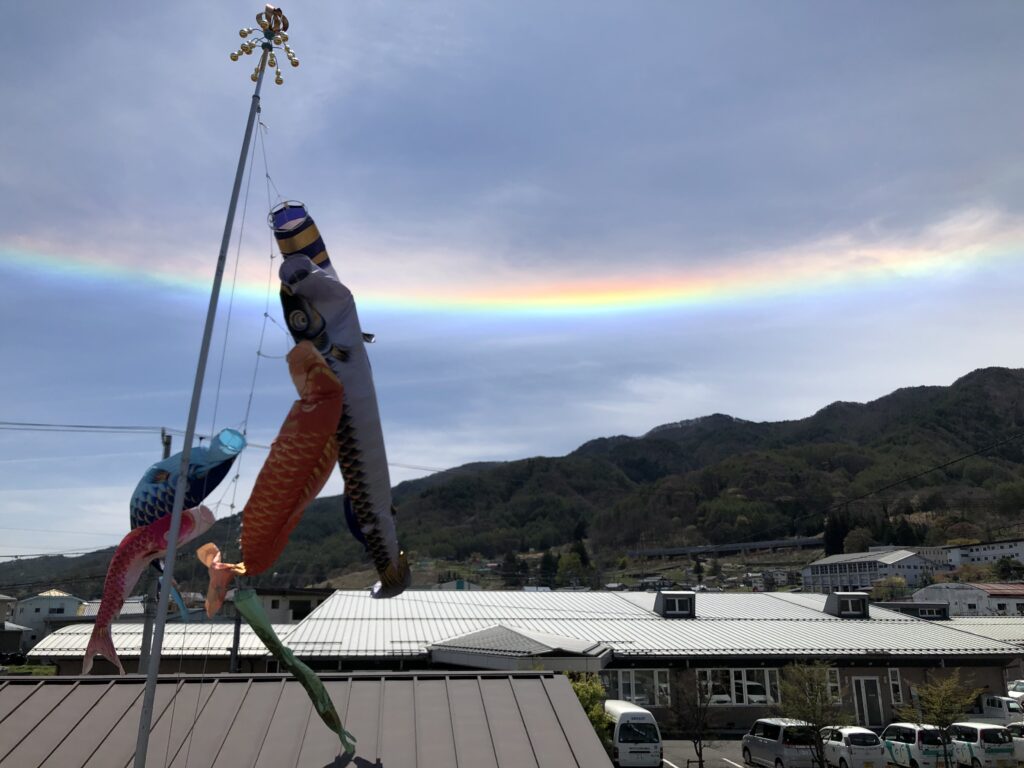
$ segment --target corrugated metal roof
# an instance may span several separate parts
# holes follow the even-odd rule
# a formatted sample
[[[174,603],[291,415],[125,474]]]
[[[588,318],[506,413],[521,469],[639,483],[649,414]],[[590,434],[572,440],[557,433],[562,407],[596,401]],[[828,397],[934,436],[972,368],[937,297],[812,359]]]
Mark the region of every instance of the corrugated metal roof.
[[[841,619],[823,614],[824,596],[780,596],[775,593],[727,594],[698,594],[696,619],[664,619],[617,593],[425,592],[409,591],[386,601],[373,600],[364,592],[338,591],[292,630],[287,643],[300,657],[351,657],[426,656],[429,645],[501,624],[511,628],[603,643],[613,648],[618,656],[684,655],[834,655],[872,653],[891,655],[1017,655],[1018,648],[957,630],[949,626],[875,608],[867,620]]]
[[[297,681],[276,676],[161,679],[157,688],[146,764],[195,768],[232,768],[341,765],[398,768],[437,768],[457,765],[484,768],[608,768],[611,764],[565,676],[548,673],[389,674],[385,675],[321,675],[344,725],[357,738],[356,754],[342,758],[337,736],[323,725]],[[0,679],[0,765],[4,768],[110,768],[130,765],[133,760],[144,678]]]
[[[947,622],[957,629],[1016,645],[1024,645],[1024,616],[1018,617],[952,617]]]
[[[1024,584],[1018,583],[970,583],[970,585],[986,592],[991,596],[1020,597],[1024,597]]]
[[[141,598],[129,598],[124,603],[117,616],[140,615],[144,615],[145,606]],[[97,616],[102,602],[101,600],[90,600],[80,607],[77,615],[83,617],[93,617]]]
[[[479,631],[441,641],[435,645],[439,647],[520,656],[533,656],[563,651],[573,654],[599,654],[607,649],[600,644],[589,641],[523,630],[518,630],[499,625]]]
[[[166,624],[162,647],[164,656],[229,656],[233,639],[234,623],[200,623],[196,624]],[[50,658],[83,656],[93,629],[93,624],[76,624],[61,628],[40,640],[28,654],[33,657],[46,657]],[[115,622],[111,627],[112,636],[118,655],[127,658],[140,656],[144,624]],[[246,624],[241,624],[239,654],[246,656],[264,656],[269,655],[264,645]],[[274,630],[283,641],[298,624],[274,624]]]
[[[912,557],[923,557],[918,553],[908,550],[890,550],[888,551],[872,551],[855,553],[831,555],[815,561],[809,565],[824,565],[840,563],[861,562],[879,562],[890,564]]]

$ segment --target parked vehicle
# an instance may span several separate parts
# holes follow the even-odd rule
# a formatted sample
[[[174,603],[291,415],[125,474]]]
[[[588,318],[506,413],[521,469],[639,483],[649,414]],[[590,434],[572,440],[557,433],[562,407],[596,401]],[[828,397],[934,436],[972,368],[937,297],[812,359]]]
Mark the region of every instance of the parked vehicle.
[[[613,723],[612,742],[612,759],[616,768],[649,767],[658,768],[662,767],[663,747],[660,732],[656,720],[651,712],[631,702],[619,700],[607,700],[604,704],[605,713],[610,717]]]
[[[953,723],[948,730],[953,748],[954,757],[958,765],[968,768],[1016,768],[1014,741],[1010,731],[1004,726],[975,721]]]
[[[1015,699],[1019,699],[1024,696],[1024,680],[1012,680],[1008,685],[1008,696]]]
[[[1017,699],[1005,696],[986,694],[981,694],[976,699],[973,707],[965,714],[964,721],[1007,725],[1013,722],[1024,720],[1024,710]]]
[[[891,724],[885,728],[881,735],[886,751],[886,762],[899,768],[945,768],[944,750],[948,749],[950,762],[955,762],[952,749],[950,742],[949,736],[936,726],[925,724],[900,722]]]
[[[1006,727],[1013,737],[1014,750],[1014,754],[1017,764],[1017,768],[1024,768],[1024,720],[1023,722],[1011,723]]]
[[[831,726],[821,729],[826,764],[838,768],[885,768],[885,749],[879,737],[871,730],[857,726]]]
[[[756,721],[742,739],[742,755],[745,763],[765,766],[769,768],[814,768],[814,747],[816,735],[813,728],[803,721],[783,718],[761,718]]]

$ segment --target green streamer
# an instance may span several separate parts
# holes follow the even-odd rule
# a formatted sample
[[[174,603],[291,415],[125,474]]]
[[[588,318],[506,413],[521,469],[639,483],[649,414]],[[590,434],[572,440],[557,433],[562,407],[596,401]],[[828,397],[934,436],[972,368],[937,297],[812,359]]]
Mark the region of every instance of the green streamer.
[[[292,674],[304,687],[322,721],[339,736],[346,753],[355,753],[355,738],[346,731],[328,694],[321,681],[311,669],[297,658],[291,650],[282,643],[273,630],[272,626],[253,589],[242,589],[236,591],[234,602],[236,608],[278,662]]]

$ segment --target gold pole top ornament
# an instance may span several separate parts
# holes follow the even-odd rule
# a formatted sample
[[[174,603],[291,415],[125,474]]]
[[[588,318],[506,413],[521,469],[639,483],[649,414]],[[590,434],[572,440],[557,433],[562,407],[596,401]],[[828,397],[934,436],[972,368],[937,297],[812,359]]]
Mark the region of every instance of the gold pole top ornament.
[[[256,16],[258,28],[244,28],[238,31],[241,38],[246,39],[253,35],[253,39],[242,43],[239,49],[228,54],[232,61],[237,61],[244,55],[250,55],[259,48],[267,52],[267,63],[275,69],[275,83],[279,85],[284,83],[275,49],[283,50],[292,67],[299,67],[299,61],[293,50],[288,44],[289,21],[280,8],[267,4],[264,11]],[[262,57],[250,77],[253,82],[257,82],[263,61]]]

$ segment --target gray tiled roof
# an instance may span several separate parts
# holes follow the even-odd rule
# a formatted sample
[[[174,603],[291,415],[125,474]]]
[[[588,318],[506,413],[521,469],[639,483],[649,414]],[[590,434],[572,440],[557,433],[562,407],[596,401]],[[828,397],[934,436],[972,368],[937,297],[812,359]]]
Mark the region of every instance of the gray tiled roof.
[[[215,766],[219,768],[249,768],[253,766],[383,766],[387,768],[436,768],[455,765],[477,768],[536,768],[538,761],[546,768],[609,768],[610,763],[566,677],[549,673],[430,673],[412,674],[390,673],[370,675],[320,675],[346,729],[356,738],[356,755],[342,759],[338,737],[319,720],[299,682],[277,676],[167,677],[158,682],[147,760],[148,765]],[[0,762],[5,766],[59,765],[68,768],[132,765],[145,678],[42,678],[0,678]]]

